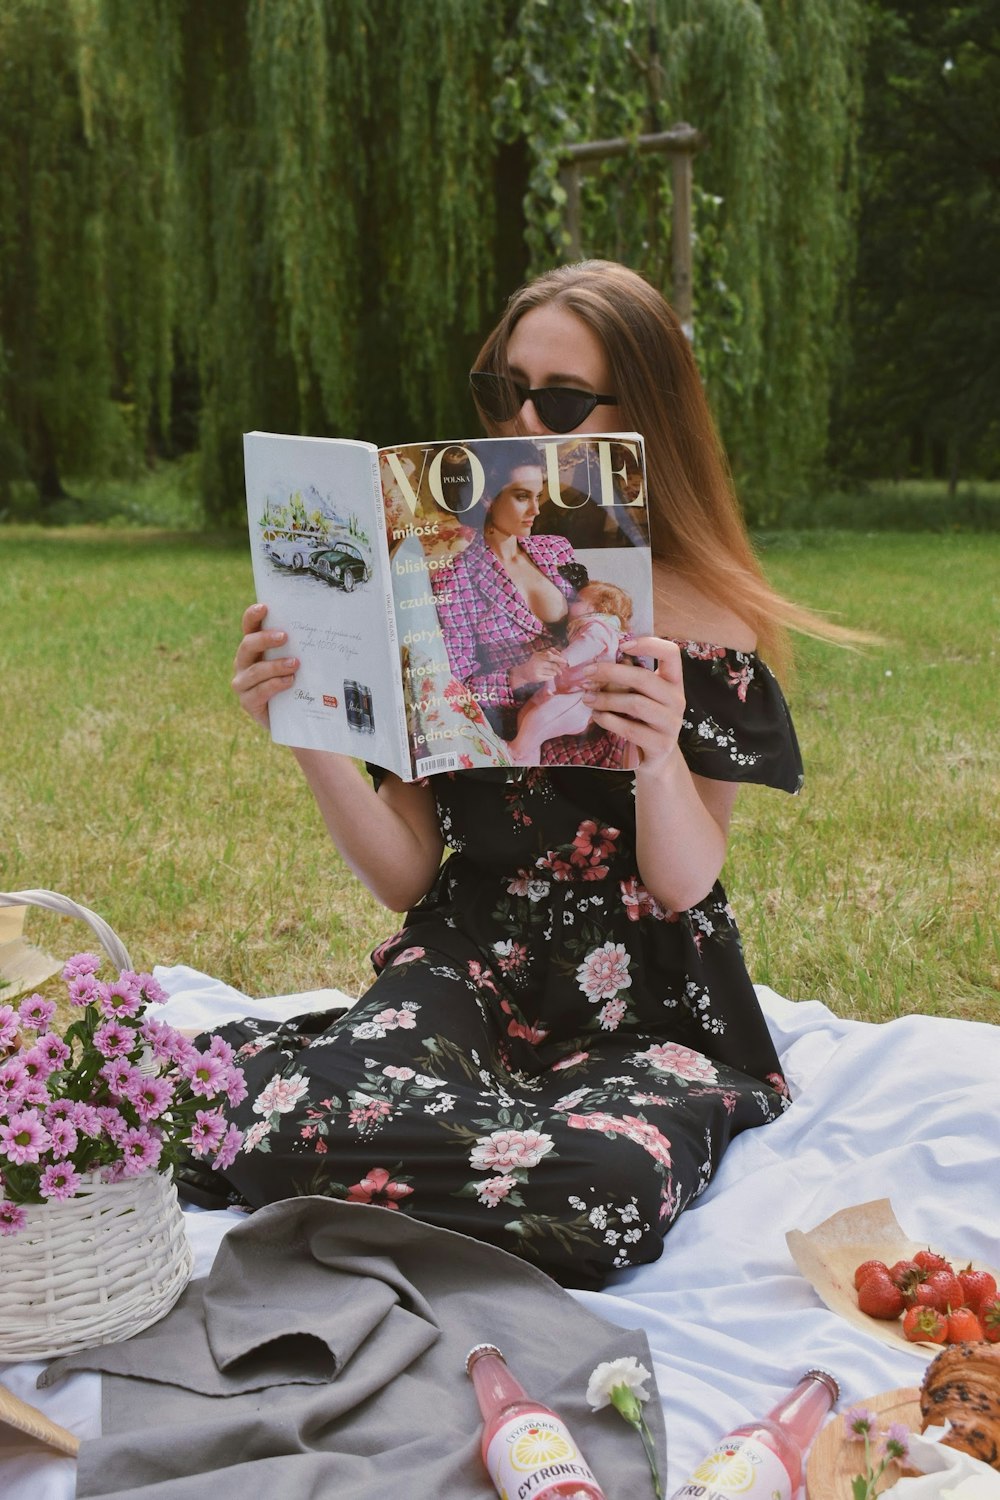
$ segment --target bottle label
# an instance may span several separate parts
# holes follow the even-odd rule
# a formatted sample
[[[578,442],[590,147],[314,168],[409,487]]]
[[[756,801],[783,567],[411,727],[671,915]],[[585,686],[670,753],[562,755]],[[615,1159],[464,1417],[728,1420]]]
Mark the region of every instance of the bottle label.
[[[601,1491],[591,1470],[582,1457],[565,1425],[549,1412],[521,1412],[498,1428],[488,1446],[485,1465],[502,1500],[544,1500],[554,1487],[576,1479],[583,1485],[594,1485],[593,1493],[600,1497]]]
[[[674,1492],[673,1500],[724,1500],[733,1496],[751,1496],[755,1500],[791,1500],[791,1484],[787,1470],[779,1457],[757,1439],[742,1436],[724,1439],[710,1455],[699,1464],[686,1483]]]

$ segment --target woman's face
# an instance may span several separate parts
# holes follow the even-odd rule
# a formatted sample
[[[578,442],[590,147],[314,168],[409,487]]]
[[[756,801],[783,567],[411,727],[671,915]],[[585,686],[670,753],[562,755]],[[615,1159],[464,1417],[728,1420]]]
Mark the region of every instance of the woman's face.
[[[489,510],[489,521],[499,532],[516,536],[528,536],[539,511],[544,484],[541,466],[525,465],[513,469],[507,482],[492,501]]]
[[[513,378],[530,389],[552,386],[569,387],[595,394],[612,393],[607,355],[599,337],[578,315],[555,302],[531,309],[518,320],[510,336],[507,349],[508,367]],[[573,432],[616,431],[622,425],[618,406],[599,405]],[[527,399],[509,430],[534,435],[547,435],[550,431],[539,419],[532,401]]]

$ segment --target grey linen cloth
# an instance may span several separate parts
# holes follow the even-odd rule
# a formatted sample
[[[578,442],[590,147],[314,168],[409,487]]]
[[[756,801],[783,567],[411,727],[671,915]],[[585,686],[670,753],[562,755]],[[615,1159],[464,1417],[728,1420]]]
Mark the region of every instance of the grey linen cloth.
[[[562,1415],[610,1500],[645,1500],[654,1493],[640,1437],[611,1407],[592,1414],[584,1396],[590,1373],[599,1362],[632,1355],[653,1371],[645,1332],[615,1328],[583,1307],[546,1275],[502,1250],[380,1207],[303,1196],[264,1207],[226,1234],[208,1278],[191,1283],[169,1315],[131,1339],[54,1360],[37,1382],[47,1387],[74,1370],[103,1371],[103,1436],[80,1447],[77,1500],[372,1500],[483,1500],[496,1495],[480,1458],[482,1422],[464,1358],[474,1343],[495,1342],[530,1395]],[[645,1413],[665,1472],[665,1429],[654,1380]]]

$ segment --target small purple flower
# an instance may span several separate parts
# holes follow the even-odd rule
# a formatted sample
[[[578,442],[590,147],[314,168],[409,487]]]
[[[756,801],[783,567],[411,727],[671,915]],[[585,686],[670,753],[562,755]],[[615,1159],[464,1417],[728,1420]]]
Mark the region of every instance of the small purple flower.
[[[53,1155],[56,1160],[62,1160],[69,1156],[76,1148],[78,1144],[78,1132],[68,1120],[56,1118],[49,1126],[49,1130]]]
[[[97,1003],[99,991],[98,981],[90,974],[82,974],[70,980],[67,987],[70,1003],[76,1006],[83,1007]]]
[[[19,1107],[30,1106],[47,1107],[51,1102],[51,1097],[43,1079],[26,1072],[21,1094]]]
[[[243,1132],[234,1125],[230,1125],[218,1150],[213,1166],[213,1170],[227,1170],[232,1164],[240,1150],[243,1140]]]
[[[198,1110],[187,1141],[192,1148],[193,1154],[199,1157],[205,1156],[210,1151],[217,1151],[222,1144],[226,1129],[226,1121],[220,1110],[211,1111]]]
[[[135,1041],[133,1032],[113,1020],[97,1028],[94,1034],[93,1042],[98,1051],[105,1057],[111,1059],[125,1056],[131,1051]]]
[[[129,1127],[127,1122],[116,1108],[111,1105],[97,1107],[96,1112],[100,1120],[101,1129],[116,1146],[122,1146]]]
[[[909,1455],[909,1440],[911,1436],[911,1430],[903,1423],[895,1422],[890,1424],[883,1437],[883,1452],[887,1460],[897,1459],[905,1462]]]
[[[48,1033],[40,1038],[31,1050],[44,1052],[52,1066],[52,1071],[59,1071],[72,1055],[70,1049],[56,1033]]]
[[[169,994],[150,973],[146,972],[135,973],[131,971],[123,971],[123,978],[127,976],[136,986],[140,991],[143,1001],[149,1004],[161,1004],[169,1000]]]
[[[232,1046],[220,1036],[213,1034],[208,1050],[209,1055],[216,1057],[226,1065],[232,1065],[235,1055]]]
[[[141,1004],[141,994],[138,987],[128,982],[124,974],[121,978],[108,984],[98,984],[98,1006],[102,1014],[109,1019],[120,1017],[133,1018],[139,1011]]]
[[[81,1182],[80,1176],[71,1164],[64,1162],[49,1165],[43,1172],[39,1180],[39,1192],[45,1198],[60,1202],[75,1196]]]
[[[28,1080],[28,1075],[19,1056],[13,1056],[0,1065],[0,1109],[10,1113],[20,1107]]]
[[[67,982],[80,977],[93,974],[100,968],[101,958],[91,953],[80,953],[71,957],[65,965],[62,971],[62,978]]]
[[[170,1081],[162,1078],[146,1076],[136,1070],[136,1076],[130,1081],[127,1091],[127,1097],[134,1107],[141,1121],[147,1122],[161,1115],[168,1107],[173,1097],[174,1087]]]
[[[861,1406],[851,1408],[844,1413],[843,1420],[846,1436],[850,1439],[861,1439],[873,1436],[876,1429],[876,1417],[870,1410]]]
[[[26,1210],[20,1205],[6,1200],[0,1200],[0,1236],[10,1236],[15,1234],[25,1227],[27,1220]]]
[[[144,1127],[128,1129],[121,1144],[123,1153],[124,1173],[125,1177],[132,1177],[156,1166],[162,1153],[162,1142],[157,1136]]]
[[[170,1034],[171,1060],[182,1069],[197,1062],[201,1055],[193,1041],[172,1028],[167,1027]]]
[[[18,1013],[21,1024],[24,1028],[43,1033],[48,1027],[56,1011],[55,1001],[44,999],[40,994],[36,993],[30,996],[21,1003]]]
[[[19,1055],[29,1079],[37,1079],[44,1082],[55,1070],[47,1052],[41,1049],[40,1045],[37,1043],[29,1049],[23,1050]]]
[[[15,1040],[18,1033],[18,1016],[13,1007],[8,1004],[0,1006],[0,1048],[8,1048]]]
[[[6,1154],[10,1162],[16,1165],[39,1162],[41,1151],[48,1149],[50,1139],[36,1110],[28,1109],[11,1116],[8,1123],[0,1125],[0,1147]]]
[[[223,1088],[228,1070],[220,1060],[209,1053],[196,1053],[194,1057],[182,1065],[182,1072],[190,1083],[192,1093],[205,1097],[211,1098]]]
[[[152,1052],[154,1057],[160,1061],[173,1061],[173,1050],[176,1033],[163,1020],[146,1017],[140,1027],[140,1035]]]
[[[242,1102],[247,1096],[248,1090],[243,1072],[240,1068],[233,1066],[229,1069],[227,1081],[224,1085],[229,1106],[234,1108]]]
[[[133,1069],[125,1059],[112,1058],[99,1069],[99,1076],[104,1079],[110,1092],[119,1099],[123,1099],[127,1096],[131,1080],[138,1070]]]
[[[83,1102],[78,1102],[73,1105],[71,1112],[68,1116],[78,1131],[89,1138],[93,1139],[100,1135],[103,1128],[103,1122],[97,1108],[90,1104]]]

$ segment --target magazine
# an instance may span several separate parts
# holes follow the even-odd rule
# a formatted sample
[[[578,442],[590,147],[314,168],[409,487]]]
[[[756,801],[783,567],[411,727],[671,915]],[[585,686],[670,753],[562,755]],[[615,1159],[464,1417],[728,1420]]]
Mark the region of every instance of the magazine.
[[[293,687],[270,700],[271,736],[280,743],[343,753],[385,768],[407,781],[459,769],[553,764],[627,768],[630,746],[593,724],[582,685],[593,661],[617,659],[623,640],[652,632],[652,585],[642,437],[630,433],[413,443],[379,449],[362,441],[251,433],[244,438],[248,517],[257,600],[268,605],[266,628],[286,630],[289,643],[274,655],[295,654],[301,662]]]

